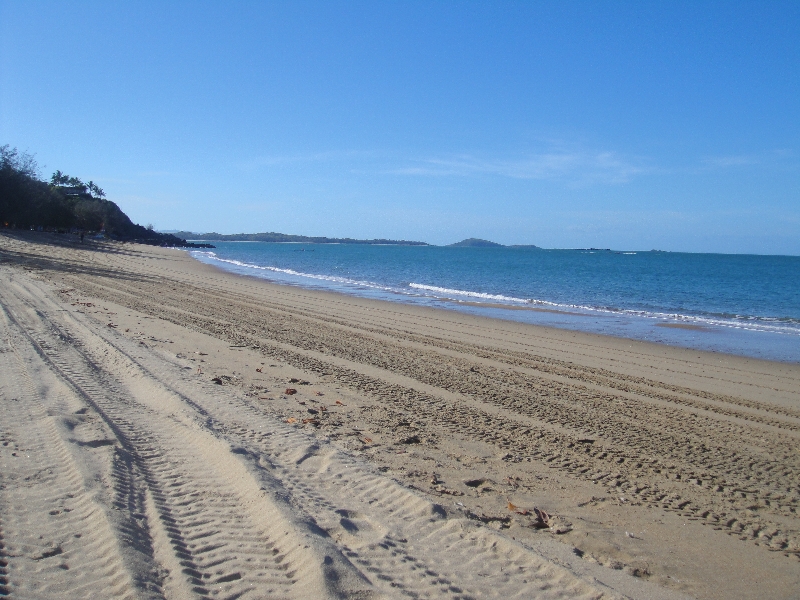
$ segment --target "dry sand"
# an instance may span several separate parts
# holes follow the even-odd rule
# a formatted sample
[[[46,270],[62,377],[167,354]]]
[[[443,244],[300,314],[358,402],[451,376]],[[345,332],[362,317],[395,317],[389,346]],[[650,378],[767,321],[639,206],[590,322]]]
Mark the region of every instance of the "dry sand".
[[[496,597],[797,598],[800,587],[800,444],[800,366],[728,356],[310,291],[227,274],[193,260],[183,251],[114,243],[80,244],[71,236],[3,232],[0,243],[0,596],[27,598],[119,597],[472,598]]]

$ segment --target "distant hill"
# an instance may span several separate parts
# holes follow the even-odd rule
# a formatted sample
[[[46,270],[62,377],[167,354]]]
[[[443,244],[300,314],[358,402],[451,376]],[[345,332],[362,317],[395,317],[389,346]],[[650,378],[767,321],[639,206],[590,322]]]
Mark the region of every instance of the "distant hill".
[[[519,244],[506,246],[498,243],[478,238],[469,238],[453,244],[449,244],[448,247],[506,247],[520,249],[533,249],[540,250],[540,247],[532,244],[524,245]]]
[[[503,245],[501,244],[477,238],[468,238],[456,243],[450,244],[449,247],[503,247]]]
[[[338,244],[388,245],[427,246],[427,242],[401,240],[379,239],[363,240],[348,238],[334,238],[286,234],[274,232],[229,234],[209,233],[196,233],[185,231],[172,232],[177,237],[193,240],[216,241],[254,241],[280,243]]]

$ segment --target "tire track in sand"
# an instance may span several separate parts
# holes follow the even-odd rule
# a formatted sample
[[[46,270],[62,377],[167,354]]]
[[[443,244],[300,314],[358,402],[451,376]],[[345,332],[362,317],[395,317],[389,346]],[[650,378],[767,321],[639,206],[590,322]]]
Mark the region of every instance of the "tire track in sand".
[[[219,388],[186,377],[178,366],[166,367],[164,357],[141,356],[136,343],[101,329],[99,334],[139,369],[177,393],[188,395],[213,422],[214,430],[229,440],[235,453],[248,458],[269,474],[269,481],[278,481],[290,496],[294,506],[313,517],[316,523],[337,540],[345,555],[363,570],[374,586],[391,597],[397,593],[418,598],[515,597],[598,597],[598,590],[546,559],[465,519],[447,519],[442,509],[383,476],[376,474],[340,452],[311,441],[307,435],[273,420],[248,402],[231,398],[222,404],[214,398],[219,395]],[[491,572],[492,584],[486,585]]]
[[[278,424],[241,401],[220,396],[219,387],[203,394],[181,379],[181,373],[133,342],[62,313],[33,289],[16,288],[15,293],[38,310],[39,322],[25,322],[26,334],[42,359],[101,417],[122,451],[115,467],[117,486],[116,509],[139,511],[153,541],[153,561],[163,566],[178,564],[183,573],[166,575],[163,588],[167,596],[245,597],[262,595],[271,588],[275,596],[310,597],[330,567],[340,579],[340,588],[328,592],[362,598],[373,590],[389,597],[530,597],[601,597],[603,588],[484,528],[446,517],[431,503],[343,456],[309,446],[309,437]],[[276,506],[282,503],[307,521],[289,521]],[[314,527],[333,536],[309,548]],[[490,579],[476,567],[479,563],[496,576]]]
[[[37,372],[38,385],[31,377],[30,365],[26,365],[26,357],[21,356],[8,314],[1,311],[0,324],[4,347],[0,355],[0,371],[4,376],[0,385],[3,413],[1,429],[0,476],[2,480],[2,531],[0,565],[2,569],[2,588],[8,596],[56,598],[111,594],[119,598],[154,597],[150,594],[137,594],[110,523],[86,486],[84,475],[78,467],[52,416],[47,411],[42,397],[53,390],[47,381],[47,373]]]
[[[302,532],[302,523],[291,523],[263,499],[264,495],[225,446],[191,420],[172,419],[151,406],[169,398],[157,397],[143,398],[124,386],[92,360],[87,349],[87,339],[78,340],[51,321],[16,323],[43,361],[102,418],[122,450],[115,462],[116,496],[114,509],[130,512],[132,517],[153,530],[155,540],[168,540],[169,548],[155,548],[154,556],[171,555],[181,571],[168,573],[164,583],[167,596],[233,597],[318,597],[339,596],[350,586],[363,587],[347,561],[332,552],[322,553],[309,532]],[[147,515],[148,503],[155,513]],[[32,295],[24,299],[33,306]],[[259,510],[246,510],[259,503]],[[121,538],[130,532],[120,531]]]
[[[671,510],[785,554],[800,556],[800,528],[795,524],[800,498],[789,483],[800,478],[800,459],[790,451],[795,436],[748,426],[748,422],[792,429],[791,420],[765,419],[759,415],[715,407],[715,411],[697,414],[678,409],[685,404],[679,396],[647,393],[669,404],[646,404],[630,396],[636,388],[613,382],[604,390],[591,389],[586,383],[597,384],[596,375],[556,372],[568,381],[547,380],[540,375],[509,371],[442,354],[437,343],[447,348],[448,342],[428,340],[428,348],[411,351],[388,339],[379,339],[282,310],[255,307],[250,301],[216,289],[212,294],[227,306],[224,314],[211,313],[203,289],[173,300],[169,287],[159,289],[159,305],[140,296],[134,298],[129,283],[104,279],[105,287],[74,280],[92,294],[241,345],[260,349],[264,354],[312,372],[329,373],[349,388],[381,398],[387,406],[425,415],[432,429],[443,429],[450,435],[469,435],[525,458],[534,458],[584,480],[601,481],[615,494],[624,493],[648,504]],[[314,358],[313,354],[324,354],[402,374],[419,381],[506,410],[504,418],[478,408],[459,405]],[[603,439],[590,447],[577,442],[588,435]],[[710,418],[714,412],[738,418],[738,422]],[[562,426],[568,435],[553,434],[546,425]],[[739,405],[761,409],[767,406],[743,401]],[[693,407],[708,410],[710,405],[693,403]],[[697,390],[697,399],[707,395]],[[651,382],[654,390],[663,385]]]

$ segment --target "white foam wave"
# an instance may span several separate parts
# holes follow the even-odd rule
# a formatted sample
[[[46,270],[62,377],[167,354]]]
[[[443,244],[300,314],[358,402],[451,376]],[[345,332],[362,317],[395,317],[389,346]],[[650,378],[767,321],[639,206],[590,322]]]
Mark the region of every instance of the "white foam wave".
[[[728,318],[680,314],[629,309],[621,309],[574,304],[557,303],[539,299],[524,299],[502,295],[447,288],[410,282],[409,287],[414,289],[433,292],[448,299],[457,300],[463,296],[484,300],[491,300],[509,303],[515,305],[524,304],[547,307],[556,310],[594,314],[619,315],[702,326],[722,327],[756,331],[800,335],[800,323],[785,322],[775,319],[760,317],[737,316]]]
[[[529,300],[500,295],[490,294],[478,292],[459,290],[428,285],[415,283],[411,282],[408,286],[414,289],[437,292],[438,294],[464,296],[489,300],[494,300],[506,302],[521,303],[528,303]]]
[[[210,251],[190,251],[192,256],[235,266],[244,269],[271,272],[295,278],[315,280],[350,288],[366,288],[394,294],[429,297],[460,301],[466,298],[503,303],[513,306],[525,305],[546,307],[555,310],[612,316],[624,316],[650,319],[671,323],[678,323],[710,327],[720,327],[753,331],[800,335],[800,322],[769,318],[738,315],[727,317],[694,315],[605,307],[553,302],[545,300],[531,298],[527,299],[504,295],[449,288],[413,282],[405,289],[392,287],[371,282],[355,280],[343,277],[302,272],[284,268],[247,263],[239,260],[222,258]]]
[[[248,263],[232,259],[221,258],[213,252],[206,252],[194,251],[190,253],[195,257],[204,257],[219,262],[231,264],[242,268],[273,272],[298,277],[323,281],[352,286],[367,287],[387,291],[395,291],[391,288],[370,282],[354,280],[348,278],[318,274],[306,273],[288,269],[271,266],[267,266]]]

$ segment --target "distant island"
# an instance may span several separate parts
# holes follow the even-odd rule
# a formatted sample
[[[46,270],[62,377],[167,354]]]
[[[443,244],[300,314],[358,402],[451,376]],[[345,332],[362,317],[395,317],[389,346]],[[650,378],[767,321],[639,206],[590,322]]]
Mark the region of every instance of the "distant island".
[[[540,247],[533,245],[510,245],[508,246],[487,240],[476,238],[468,238],[459,242],[447,245],[450,247],[503,247],[518,248],[541,249]]]
[[[310,236],[286,234],[274,232],[227,234],[220,234],[215,232],[207,233],[197,233],[185,231],[169,232],[179,238],[191,240],[214,241],[253,241],[279,243],[337,244],[387,245],[422,246],[429,246],[426,242],[402,240],[380,239],[363,240],[350,238],[333,238],[318,236]]]
[[[450,247],[503,247],[503,245],[501,244],[486,240],[477,238],[468,238],[456,243],[447,245]]]

